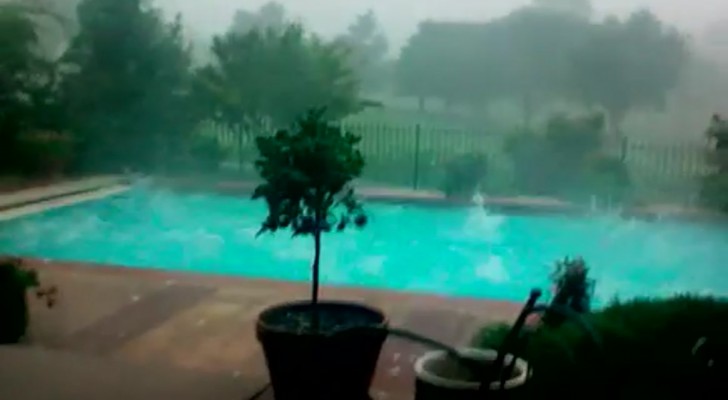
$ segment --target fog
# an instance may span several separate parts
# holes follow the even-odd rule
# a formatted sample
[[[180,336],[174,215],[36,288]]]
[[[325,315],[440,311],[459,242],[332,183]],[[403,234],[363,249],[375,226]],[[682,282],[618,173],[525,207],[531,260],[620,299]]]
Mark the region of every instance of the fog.
[[[438,0],[350,0],[340,1],[318,0],[285,0],[280,1],[293,16],[320,34],[331,37],[343,32],[356,15],[371,9],[375,11],[394,48],[401,46],[415,30],[420,21],[430,19],[442,20],[483,21],[498,17],[530,3],[530,0],[455,0],[450,2]],[[622,16],[641,8],[649,8],[663,20],[695,35],[701,35],[709,24],[720,21],[721,15],[728,15],[728,3],[722,0],[700,0],[699,4],[691,0],[596,0],[592,2],[596,17],[616,14]],[[182,13],[192,30],[206,36],[223,32],[230,24],[232,16],[237,9],[256,9],[265,4],[267,0],[207,0],[203,2],[195,0],[158,0],[158,4],[171,13]]]
[[[9,63],[18,95],[9,99],[18,112],[9,117],[5,149],[20,145],[23,130],[70,131],[84,167],[118,169],[231,169],[254,176],[255,136],[293,125],[310,108],[325,107],[329,119],[361,136],[366,167],[362,179],[380,184],[449,191],[461,189],[446,177],[452,171],[484,170],[484,176],[470,176],[490,194],[542,195],[611,204],[660,201],[694,204],[705,194],[704,180],[719,168],[711,155],[717,135],[705,135],[714,115],[728,112],[728,35],[722,15],[728,15],[728,5],[722,0],[702,0],[699,7],[689,0],[409,0],[246,0],[129,0],[122,4],[109,0],[0,0],[30,15],[30,25],[6,12],[0,38],[21,62]],[[50,70],[35,62],[31,48],[52,64]],[[8,154],[8,164],[22,164],[27,157]],[[41,97],[30,112],[25,99]],[[12,36],[21,27],[26,35]]]

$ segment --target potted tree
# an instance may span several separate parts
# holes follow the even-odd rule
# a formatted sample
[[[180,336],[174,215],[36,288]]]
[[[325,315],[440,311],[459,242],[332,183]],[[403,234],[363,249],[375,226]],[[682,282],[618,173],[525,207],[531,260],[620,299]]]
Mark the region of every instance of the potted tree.
[[[29,319],[26,293],[30,289],[39,287],[39,279],[36,271],[23,267],[21,259],[11,258],[0,258],[0,344],[12,344],[17,343],[25,336]],[[55,296],[57,291],[55,287],[50,287],[46,289],[37,289],[36,296],[45,298],[47,307],[52,307],[55,302]]]
[[[314,249],[311,300],[282,304],[268,308],[260,314],[257,323],[257,336],[263,348],[275,396],[278,400],[297,399],[366,399],[386,331],[381,329],[361,330],[350,328],[369,327],[386,327],[386,319],[382,312],[359,304],[319,300],[321,240],[324,233],[344,230],[351,226],[363,227],[367,220],[361,205],[356,199],[350,183],[363,172],[364,161],[357,145],[361,139],[326,122],[323,110],[313,110],[299,120],[294,132],[283,129],[271,137],[261,137],[256,140],[260,155],[255,165],[264,182],[256,188],[253,198],[263,198],[267,204],[268,214],[259,233],[290,230],[294,236],[308,235],[313,238]],[[341,331],[350,331],[346,334],[334,334]]]

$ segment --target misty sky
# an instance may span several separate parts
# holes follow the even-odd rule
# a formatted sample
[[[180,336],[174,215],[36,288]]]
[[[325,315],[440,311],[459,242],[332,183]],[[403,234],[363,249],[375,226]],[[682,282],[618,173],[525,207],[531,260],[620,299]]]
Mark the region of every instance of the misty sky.
[[[401,46],[414,31],[418,22],[425,19],[486,20],[503,15],[515,8],[530,3],[531,0],[279,0],[295,18],[322,35],[329,37],[344,31],[355,15],[370,8],[376,11],[394,47]],[[728,0],[592,0],[598,15],[613,13],[622,15],[638,8],[650,8],[663,19],[677,25],[682,29],[697,34],[702,33],[706,25],[728,16]],[[220,32],[227,28],[236,9],[256,9],[268,1],[262,0],[156,0],[168,12],[182,12],[191,31],[205,36]]]

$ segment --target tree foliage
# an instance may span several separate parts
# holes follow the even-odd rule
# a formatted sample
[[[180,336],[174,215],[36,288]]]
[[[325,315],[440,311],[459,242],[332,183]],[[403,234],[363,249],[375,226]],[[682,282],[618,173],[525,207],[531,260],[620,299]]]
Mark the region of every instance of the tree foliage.
[[[572,60],[571,83],[574,91],[584,103],[602,106],[608,113],[616,130],[630,110],[647,107],[660,108],[664,107],[668,92],[677,85],[687,57],[686,46],[682,37],[675,31],[665,26],[652,14],[647,11],[642,11],[633,14],[624,21],[610,19],[592,28],[586,42],[573,53]]]
[[[188,134],[196,123],[195,110],[191,97],[190,56],[183,41],[180,18],[170,23],[164,21],[159,11],[139,0],[85,0],[78,8],[80,29],[64,59],[68,72],[64,86],[71,126],[82,142],[84,162],[96,168],[115,168],[128,167],[147,169],[159,166],[158,160],[171,153],[178,140]]]
[[[327,107],[330,117],[337,118],[346,115],[358,109],[358,83],[346,60],[347,50],[336,43],[328,43],[313,35],[308,35],[300,25],[290,25],[281,31],[271,30],[253,30],[245,34],[231,32],[215,38],[212,47],[215,60],[199,72],[202,95],[212,107],[212,113],[228,123],[248,125],[252,122],[257,126],[265,122],[271,122],[276,125],[288,125],[313,105]]]
[[[346,34],[340,36],[337,41],[349,47],[352,53],[349,62],[361,83],[363,88],[371,91],[382,89],[387,82],[388,68],[386,57],[388,49],[388,42],[386,37],[381,31],[375,13],[371,10],[365,13],[357,16],[355,21],[350,25]]]
[[[264,183],[256,188],[253,197],[265,199],[268,209],[268,215],[262,225],[260,233],[290,229],[294,236],[309,235],[314,237],[316,246],[313,267],[313,277],[314,283],[312,297],[315,304],[318,294],[320,242],[322,232],[342,231],[352,224],[361,227],[367,222],[361,205],[354,196],[354,190],[350,185],[353,180],[361,175],[364,165],[364,159],[357,146],[361,138],[328,123],[324,118],[324,110],[312,110],[299,120],[295,131],[282,130],[269,137],[259,137],[256,142],[260,155],[255,165]]]
[[[728,121],[716,113],[711,120],[710,125],[706,133],[709,139],[713,141],[715,149],[711,155],[711,161],[716,170],[713,173],[704,178],[701,193],[703,201],[708,205],[725,212],[728,212]]]
[[[522,194],[564,197],[583,202],[593,195],[616,202],[623,201],[628,193],[630,182],[626,167],[620,160],[601,154],[601,150],[605,127],[605,119],[601,112],[582,116],[570,117],[560,114],[551,117],[542,132],[528,131],[512,136],[507,144],[506,148],[512,159],[515,173],[515,185]]]
[[[37,50],[38,41],[37,26],[26,11],[10,7],[0,7],[0,170],[12,169],[18,162],[19,151],[18,147],[20,134],[36,129],[46,129],[50,127],[53,112],[56,102],[53,91],[57,77],[53,64],[41,57]]]
[[[284,6],[277,2],[268,2],[262,6],[256,11],[240,10],[236,11],[231,25],[229,31],[237,34],[244,35],[256,30],[264,31],[271,30],[278,32],[286,28],[287,24],[286,12]]]
[[[397,65],[397,87],[402,94],[421,98],[434,97],[453,103],[483,105],[494,99],[511,100],[523,105],[525,126],[530,126],[532,115],[542,103],[557,100],[576,100],[588,106],[602,107],[617,126],[631,109],[663,105],[668,92],[676,86],[687,58],[685,43],[681,35],[646,11],[637,12],[622,21],[612,17],[600,23],[590,21],[590,3],[577,0],[541,0],[532,5],[518,9],[503,17],[483,23],[447,22],[424,22],[402,50]]]

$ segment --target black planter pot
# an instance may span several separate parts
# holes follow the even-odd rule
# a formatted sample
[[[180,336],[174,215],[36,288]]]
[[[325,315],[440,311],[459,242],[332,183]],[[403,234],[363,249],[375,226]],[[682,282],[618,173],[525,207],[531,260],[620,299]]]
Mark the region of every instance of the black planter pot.
[[[313,309],[311,302],[295,302],[272,307],[260,314],[257,324],[257,337],[263,348],[276,400],[337,400],[341,399],[354,400],[369,399],[369,390],[382,346],[387,334],[385,330],[356,330],[340,334],[331,334],[336,330],[362,326],[385,327],[387,322],[383,313],[374,309],[353,303],[337,302],[319,302],[317,307],[321,323],[320,333],[314,333],[309,329],[302,329],[296,319],[309,317]]]
[[[28,311],[26,295],[26,288],[10,275],[10,277],[2,276],[0,279],[0,344],[12,344],[17,343],[22,339],[26,332],[28,323]]]
[[[502,389],[500,382],[492,382],[488,390],[483,393],[480,392],[480,381],[483,376],[475,376],[471,370],[459,363],[443,351],[431,351],[417,359],[415,364],[416,382],[416,391],[415,400],[480,400],[495,399],[504,400],[513,399],[517,395],[522,392],[527,381],[529,372],[527,363],[520,359],[516,359],[515,367],[511,378],[505,381]],[[481,363],[485,366],[495,361],[498,353],[494,350],[489,350],[466,348],[460,350],[460,354],[472,361]],[[506,356],[506,363],[510,362],[513,358]]]

